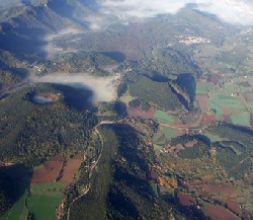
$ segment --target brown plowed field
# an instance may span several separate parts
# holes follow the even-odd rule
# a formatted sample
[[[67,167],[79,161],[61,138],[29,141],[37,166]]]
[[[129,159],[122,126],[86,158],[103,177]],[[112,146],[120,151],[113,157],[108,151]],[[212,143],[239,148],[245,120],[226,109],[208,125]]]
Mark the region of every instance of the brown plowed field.
[[[236,198],[238,196],[237,192],[233,186],[225,185],[219,185],[203,184],[205,185],[201,185],[202,192],[207,194],[210,195],[218,195],[223,197],[224,198]]]
[[[215,122],[216,120],[215,116],[213,115],[215,114],[209,113],[203,113],[201,123],[204,125],[209,125],[211,123]]]
[[[48,183],[56,181],[57,178],[61,170],[63,165],[63,161],[61,160],[54,160],[52,161],[48,161],[44,163],[41,167],[35,170],[34,171],[32,177],[32,183]]]
[[[209,205],[206,210],[206,215],[212,220],[239,220],[240,218],[235,215],[227,209],[221,206],[217,205]]]
[[[62,182],[66,184],[67,185],[71,184],[73,181],[75,177],[75,175],[78,170],[79,169],[82,162],[82,160],[78,159],[69,159],[68,161],[67,159],[66,165],[64,167],[63,174],[62,172],[62,177],[60,178],[60,182]]]
[[[199,103],[201,109],[204,113],[209,111],[208,100],[209,99],[208,94],[198,94],[197,97],[197,99]]]
[[[179,203],[183,206],[187,207],[192,206],[198,205],[197,204],[197,203],[195,199],[190,195],[185,193],[179,193],[178,196]]]
[[[228,209],[232,211],[234,213],[235,213],[240,216],[242,215],[242,211],[239,205],[236,201],[232,200],[228,200],[227,202],[226,200],[226,205]]]

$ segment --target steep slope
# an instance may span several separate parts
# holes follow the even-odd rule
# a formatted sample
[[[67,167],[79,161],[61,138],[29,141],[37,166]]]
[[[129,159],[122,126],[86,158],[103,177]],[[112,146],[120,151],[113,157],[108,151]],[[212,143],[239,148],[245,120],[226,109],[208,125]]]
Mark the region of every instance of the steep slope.
[[[46,56],[44,48],[48,43],[46,38],[48,34],[55,34],[69,27],[85,26],[81,19],[80,15],[84,16],[86,12],[88,13],[91,3],[84,1],[81,2],[77,1],[63,1],[53,0],[49,1],[45,0],[37,0],[35,1],[30,1],[14,2],[7,8],[0,8],[2,15],[0,18],[0,48],[6,50],[19,56],[20,57],[28,57],[30,58],[36,56],[37,60],[40,57]]]
[[[49,8],[44,6],[30,7],[25,7],[23,6],[17,9],[18,11],[22,10],[22,13],[15,17],[13,17],[9,20],[1,23],[0,42],[0,48],[8,51],[21,57],[31,57],[37,53],[43,54],[43,48],[46,44],[45,38],[46,34],[58,30],[61,26],[62,28],[64,23],[62,19]]]

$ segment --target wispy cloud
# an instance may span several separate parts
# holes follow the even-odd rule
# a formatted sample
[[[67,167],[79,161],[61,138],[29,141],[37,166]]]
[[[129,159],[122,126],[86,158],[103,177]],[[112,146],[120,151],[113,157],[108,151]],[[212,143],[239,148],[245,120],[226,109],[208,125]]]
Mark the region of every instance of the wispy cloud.
[[[101,6],[103,13],[110,15],[117,15],[121,20],[132,18],[142,18],[153,17],[159,14],[166,14],[171,13],[173,14],[177,12],[187,4],[189,2],[186,0],[155,0],[157,1],[149,0],[124,0],[120,1],[114,0],[105,0],[101,2]]]
[[[204,12],[210,13],[216,16],[222,20],[229,23],[243,25],[253,25],[253,2],[250,0],[154,0],[100,0],[100,13],[104,15],[113,16],[117,17],[120,20],[126,22],[130,21],[133,19],[140,19],[154,17],[161,14],[175,14],[178,12],[188,4],[195,4],[197,9]],[[99,22],[94,21],[97,27]]]
[[[65,26],[67,27],[63,30],[53,34],[46,35],[44,40],[46,43],[46,47],[44,47],[44,49],[47,54],[47,58],[50,59],[54,58],[56,55],[71,52],[75,52],[76,50],[72,48],[62,48],[61,46],[57,45],[57,41],[58,41],[64,38],[68,38],[68,41],[76,40],[77,39],[77,35],[82,33],[82,30],[76,27],[70,26]]]
[[[250,0],[205,0],[207,1],[203,1],[203,3],[198,5],[198,9],[201,11],[210,13],[215,15],[219,18],[225,22],[234,24],[243,25],[253,25],[253,2]]]

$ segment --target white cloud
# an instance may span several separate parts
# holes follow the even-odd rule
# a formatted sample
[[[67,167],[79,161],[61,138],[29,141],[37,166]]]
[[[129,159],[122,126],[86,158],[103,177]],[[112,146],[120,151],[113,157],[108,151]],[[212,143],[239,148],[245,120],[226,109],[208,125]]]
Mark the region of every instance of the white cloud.
[[[243,25],[253,25],[253,2],[248,0],[206,0],[206,4],[199,4],[198,9],[202,11],[210,13],[215,15],[222,20],[228,23]]]
[[[157,1],[151,0],[124,0],[120,1],[114,0],[105,0],[101,2],[101,6],[104,12],[104,13],[108,14],[117,15],[122,19],[127,19],[132,17],[139,18],[153,17],[159,14],[166,14],[170,13],[173,14],[177,12],[182,8],[190,1],[186,0],[155,0]]]
[[[120,82],[120,76],[117,75],[104,77],[96,77],[92,76],[87,73],[55,73],[53,74],[49,74],[42,77],[34,77],[34,76],[30,78],[31,81],[41,83],[52,83],[68,85],[85,87],[91,90],[94,94],[94,101],[93,99],[94,104],[98,103],[99,102],[110,102],[116,100],[117,96],[117,88]]]
[[[253,25],[253,5],[252,1],[248,0],[99,0],[100,9],[100,13],[104,15],[110,16],[114,16],[122,21],[127,22],[133,19],[140,19],[154,17],[161,14],[176,14],[180,9],[184,8],[187,4],[191,3],[196,4],[196,8],[201,11],[210,13],[215,15],[222,20],[229,23],[243,25]],[[104,23],[102,22],[94,21],[93,25],[98,29],[99,25]],[[89,21],[92,23],[93,21]]]

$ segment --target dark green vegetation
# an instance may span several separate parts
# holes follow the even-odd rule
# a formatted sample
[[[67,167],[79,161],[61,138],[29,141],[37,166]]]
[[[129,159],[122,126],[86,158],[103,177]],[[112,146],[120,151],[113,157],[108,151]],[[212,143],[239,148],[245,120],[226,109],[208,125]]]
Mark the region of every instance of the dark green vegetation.
[[[101,76],[105,76],[109,74],[109,72],[103,69],[105,65],[106,66],[111,65],[117,65],[119,61],[120,62],[124,61],[124,55],[118,52],[112,52],[108,53],[104,52],[80,52],[76,53],[68,53],[63,55],[59,58],[57,59],[56,63],[49,63],[47,66],[47,70],[45,71],[52,72],[58,72],[60,71],[74,73],[85,72],[89,72],[96,75]]]
[[[194,137],[198,139],[198,143],[192,147],[181,150],[178,154],[179,157],[186,159],[196,159],[208,156],[210,156],[210,152],[211,148],[215,151],[214,155],[220,165],[227,173],[231,177],[237,179],[252,178],[251,174],[253,169],[253,150],[252,146],[253,140],[253,135],[252,130],[241,127],[225,124],[220,123],[210,127],[207,130],[209,138],[205,135],[199,136]],[[176,145],[179,143],[183,145],[188,136],[183,136],[172,140],[172,144]],[[217,136],[216,140],[211,138]],[[192,138],[190,136],[187,138]]]
[[[96,119],[93,114],[85,110],[79,112],[74,109],[68,108],[64,102],[57,102],[50,105],[39,105],[35,104],[30,101],[29,94],[35,91],[53,91],[57,92],[53,86],[42,86],[35,88],[27,88],[20,90],[16,93],[11,95],[0,103],[1,115],[0,119],[1,121],[0,125],[1,133],[0,139],[1,147],[1,161],[6,163],[27,162],[34,164],[38,164],[43,160],[51,157],[63,150],[74,150],[74,151],[82,149],[89,131],[96,123]],[[19,108],[12,107],[14,106],[19,106]]]
[[[103,128],[96,128],[90,136],[85,155],[86,158],[81,165],[79,172],[77,180],[74,184],[70,186],[66,193],[66,199],[65,218],[69,213],[71,218],[73,216],[78,217],[82,216],[84,219],[93,216],[103,214],[104,213],[97,213],[93,206],[103,212],[103,201],[99,200],[104,197],[103,192],[106,183],[104,180],[107,180],[109,171],[108,164],[111,159],[107,157],[114,153],[113,144],[107,149],[104,148],[104,137],[99,133],[103,131]],[[83,199],[87,194],[88,199],[88,203],[83,204]],[[98,177],[99,178],[103,179],[101,182],[97,181]],[[98,167],[106,168],[98,170]],[[99,206],[96,205],[96,202],[99,202]],[[89,208],[93,210],[92,212],[89,211]],[[103,164],[99,164],[101,160]],[[101,176],[97,176],[97,170],[99,175]],[[102,172],[104,171],[102,176]]]
[[[11,53],[4,51],[1,50],[1,47],[0,50],[0,96],[2,95],[1,93],[4,93],[13,88],[14,88],[20,84],[25,80],[28,75],[28,71],[24,68],[20,68],[20,61],[15,58]]]
[[[80,113],[85,111],[86,110],[92,110],[93,108],[92,100],[93,96],[93,95],[92,91],[86,88],[78,88],[69,86],[61,85],[53,85],[53,88],[57,89],[55,90],[63,94],[64,98],[63,99],[64,104],[70,108],[68,109],[74,110],[80,112]]]
[[[12,86],[17,83],[21,81],[21,78],[20,77],[15,75],[10,72],[4,71],[0,71],[0,90],[1,90],[8,86],[8,85],[11,86]]]
[[[146,147],[134,129],[126,125],[119,125],[114,127],[114,131],[118,140],[118,154],[112,162],[112,167],[114,171],[113,176],[113,181],[110,187],[109,193],[107,197],[108,207],[108,218],[111,219],[156,219],[161,218],[166,214],[158,199],[148,179],[148,175],[149,167],[153,164],[155,160],[152,149]],[[159,205],[154,206],[154,202]],[[142,160],[142,158],[146,158],[146,160]]]
[[[207,144],[205,140],[203,140],[203,136],[201,140],[200,138],[197,143],[196,143],[191,147],[186,148],[178,153],[178,156],[184,159],[198,159],[204,156],[208,156],[209,155],[210,147],[208,143]],[[180,137],[175,138],[172,142],[174,144],[178,142],[178,143],[183,144],[187,143],[187,141],[192,141],[193,137],[191,136],[186,136],[188,135]],[[176,138],[176,142],[175,140]]]
[[[180,89],[188,96],[191,102],[193,102],[195,100],[196,90],[196,80],[193,75],[194,74],[180,74],[175,81],[175,85],[176,83]]]
[[[104,144],[101,157],[98,163],[93,175],[90,180],[90,189],[88,193],[74,203],[71,209],[70,215],[71,219],[106,219],[106,198],[112,178],[111,162],[112,158],[117,150],[115,140],[116,142],[115,136],[112,130],[106,127],[102,126],[99,130],[101,132]],[[87,175],[83,180],[88,179]]]
[[[167,82],[157,82],[147,77],[144,76],[140,76],[135,78],[134,81],[129,83],[129,93],[134,97],[135,97],[139,98],[142,102],[147,103],[152,103],[157,105],[157,107],[163,110],[175,110],[181,108],[182,106],[176,94],[172,91]]]
[[[158,49],[153,51],[151,57],[147,59],[143,59],[137,67],[136,70],[141,72],[144,73],[148,73],[154,76],[155,72],[156,73],[160,74],[165,77],[169,77],[172,74],[178,74],[187,73],[196,74],[196,75],[200,73],[200,70],[189,55],[178,50],[170,48],[166,48],[168,49]]]
[[[238,179],[243,178],[251,174],[253,169],[253,149],[252,145],[253,141],[253,134],[251,130],[240,127],[225,124],[221,124],[216,127],[211,127],[209,130],[225,140],[215,143],[217,146],[217,158],[220,164],[221,164],[231,177]]]
[[[115,101],[117,102],[107,103],[100,103],[97,108],[97,115],[98,119],[102,121],[103,120],[112,120],[110,121],[117,120],[123,118],[127,116],[126,107],[127,106],[123,103],[119,101]]]
[[[4,213],[6,210],[10,208],[13,202],[11,196],[13,189],[14,188],[10,187],[10,182],[9,178],[5,175],[4,174],[0,174],[0,207],[0,214]]]
[[[136,108],[140,107],[141,103],[139,99],[135,99],[129,102],[129,106],[133,108]]]
[[[120,72],[123,79],[118,89],[118,95],[125,102],[101,103],[95,109],[90,101],[93,95],[92,91],[56,85],[35,85],[23,88],[18,88],[0,98],[0,213],[6,212],[3,218],[16,219],[21,218],[54,219],[55,210],[64,197],[66,204],[63,214],[65,218],[69,207],[71,219],[174,219],[183,219],[179,213],[184,213],[188,219],[205,219],[202,213],[212,204],[217,204],[225,208],[229,198],[247,210],[252,211],[252,172],[253,168],[252,131],[226,124],[202,125],[202,114],[196,108],[196,83],[203,82],[198,88],[198,94],[206,93],[212,101],[202,106],[203,113],[211,114],[215,113],[216,119],[223,120],[224,113],[228,114],[226,120],[249,127],[251,123],[251,102],[244,106],[245,98],[251,99],[252,91],[246,89],[238,93],[238,89],[243,89],[232,83],[234,75],[252,74],[253,53],[252,44],[252,33],[242,27],[235,28],[218,21],[218,19],[195,10],[188,6],[175,15],[162,15],[140,23],[132,22],[128,25],[116,24],[95,32],[89,30],[89,22],[85,22],[85,16],[92,17],[98,8],[96,1],[76,0],[33,0],[9,9],[5,12],[0,11],[0,90],[8,90],[21,85],[25,75],[19,74],[22,68],[29,70],[33,76],[56,72],[72,73],[82,72],[103,76]],[[59,154],[69,157],[80,154],[84,159],[75,182],[64,192],[64,187],[55,183],[29,186],[30,169]],[[153,118],[161,125],[154,136],[146,131],[159,126],[154,122],[145,129],[133,119],[126,118],[128,107],[139,108],[150,113],[148,117]],[[52,103],[34,103],[33,95],[46,93],[59,96]],[[26,164],[25,178],[17,178],[11,171],[19,163]],[[98,120],[109,120],[115,122],[123,118],[125,123],[95,127]],[[252,218],[243,217],[234,210],[232,214],[247,220]],[[54,49],[61,52],[49,58]],[[180,192],[189,196],[180,200]],[[243,106],[246,109],[241,113],[236,111]],[[193,145],[189,144],[192,139],[198,140]],[[202,39],[203,43],[196,43],[196,39]],[[198,205],[202,210],[190,207]],[[182,135],[200,133],[204,135]],[[75,203],[71,202],[82,195]],[[214,86],[214,93],[209,93]],[[228,189],[229,196],[224,195]]]
[[[32,167],[54,157],[59,153],[63,153],[70,156],[87,150],[89,155],[88,143],[90,142],[90,137],[91,131],[97,123],[97,119],[94,113],[90,112],[83,103],[90,99],[89,95],[83,90],[72,89],[66,86],[48,85],[39,85],[35,87],[28,87],[20,89],[16,92],[11,93],[9,96],[1,100],[0,105],[0,125],[1,133],[0,138],[1,146],[0,150],[1,158],[0,170],[1,180],[0,202],[1,206],[1,214],[15,204],[8,215],[15,215],[18,219],[22,214],[22,218],[28,214],[28,210],[32,213],[34,213],[36,218],[41,219],[49,218],[54,219],[56,208],[63,197],[63,186],[61,192],[57,194],[49,191],[48,195],[43,194],[41,198],[38,190],[29,197],[27,193],[29,186]],[[35,93],[45,93],[60,94],[62,98],[53,103],[42,105],[34,103],[31,98]],[[14,164],[26,164],[29,168],[23,169],[19,168],[21,165]],[[96,150],[97,145],[93,145],[92,150]],[[39,210],[47,209],[47,213]],[[45,204],[42,208],[41,204]],[[18,108],[13,107],[18,105]]]
[[[191,148],[187,148],[179,152],[181,153],[177,154],[179,155],[179,157],[187,159],[197,159],[208,153],[208,149],[206,145],[202,144],[197,144],[199,145],[194,146]]]
[[[134,129],[128,125],[120,124],[118,125],[104,126],[100,129],[104,141],[104,145],[101,158],[100,159],[91,181],[91,190],[74,204],[71,213],[71,219],[146,219],[158,219],[156,218],[166,219],[166,205],[161,203],[159,198],[157,198],[155,193],[148,178],[148,173],[149,167],[154,161],[152,150],[146,147]],[[146,157],[146,161],[142,159]]]
[[[124,95],[125,92],[127,92],[128,87],[126,83],[124,82],[122,83],[118,86],[117,93],[118,97],[122,97],[120,96]]]
[[[17,166],[4,167],[0,166],[0,216],[13,206],[14,202],[15,203],[22,198],[21,197],[24,193],[29,184],[30,174],[31,176],[31,170],[28,168],[22,165],[15,165]],[[15,213],[19,215],[21,213]]]
[[[121,99],[125,102],[130,101],[126,104],[133,108],[137,108],[141,106],[143,110],[147,111],[150,107],[150,103],[154,105],[160,110],[167,111],[193,110],[195,107],[196,83],[195,77],[191,74],[185,74],[173,75],[169,78],[165,77],[160,74],[157,74],[153,76],[149,76],[146,74],[137,74],[131,71],[131,74],[127,75],[123,80],[118,89],[118,96],[123,98]]]

